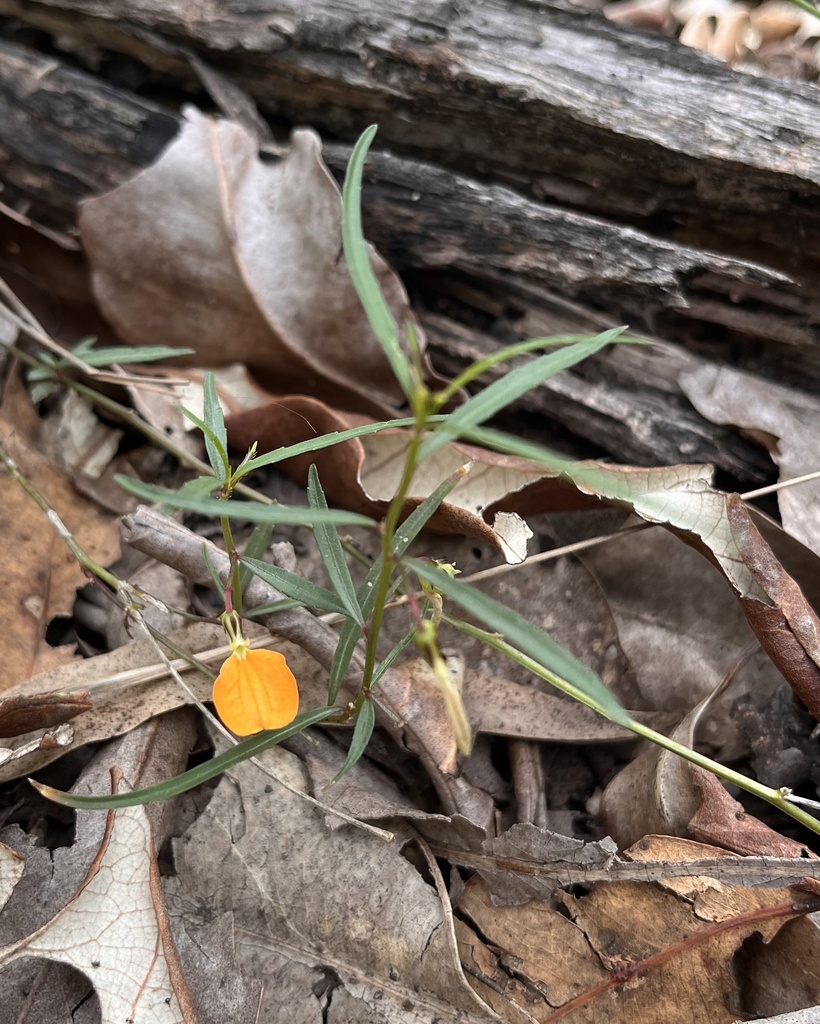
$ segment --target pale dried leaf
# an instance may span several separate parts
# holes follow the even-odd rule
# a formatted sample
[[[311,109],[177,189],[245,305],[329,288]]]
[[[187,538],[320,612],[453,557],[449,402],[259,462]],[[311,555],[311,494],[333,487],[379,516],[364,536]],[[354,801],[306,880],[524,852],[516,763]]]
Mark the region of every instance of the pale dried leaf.
[[[618,773],[605,789],[601,803],[601,814],[604,825],[622,848],[634,845],[644,836],[651,834],[678,836],[716,845],[744,855],[798,858],[815,856],[805,846],[782,836],[745,811],[740,803],[731,797],[716,776],[663,748],[652,746]],[[670,738],[687,747],[694,747],[699,723],[731,678],[727,676],[726,681],[691,710],[671,733]]]
[[[733,425],[757,438],[765,447],[778,467],[781,481],[820,470],[820,400],[814,397],[732,368],[706,364],[681,376],[679,382],[683,391],[701,415],[715,423]],[[784,529],[820,555],[820,480],[780,490],[777,496]]]
[[[84,245],[92,265],[94,290],[103,311],[125,341],[135,345],[162,343],[196,348],[195,363],[217,367],[239,361],[277,392],[300,389],[378,414],[403,400],[383,351],[370,328],[340,253],[341,202],[338,188],[321,161],[319,137],[310,130],[294,131],[290,152],[276,164],[260,162],[255,138],[239,124],[211,119],[189,108],[182,132],[153,166],[107,195],[82,203],[79,219]],[[370,260],[398,323],[412,320],[418,337],[424,339],[410,312],[403,286],[374,250]]]
[[[95,859],[83,884],[62,910],[31,935],[0,951],[0,963],[4,966],[22,958],[33,956],[66,963],[91,977],[100,1000],[103,1020],[114,1021],[137,1018],[149,1024],[195,1024],[196,1017],[169,930],[149,826],[144,807],[122,809],[113,815]]]
[[[24,861],[20,854],[4,843],[0,843],[0,911],[5,906],[13,890],[23,873],[24,867]]]

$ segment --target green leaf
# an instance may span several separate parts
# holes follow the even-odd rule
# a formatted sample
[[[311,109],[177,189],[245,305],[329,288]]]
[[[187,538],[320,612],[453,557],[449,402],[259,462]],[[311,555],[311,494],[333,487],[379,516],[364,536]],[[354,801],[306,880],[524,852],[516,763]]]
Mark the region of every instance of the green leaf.
[[[329,678],[328,699],[331,703],[336,700],[356,647],[363,634],[362,628],[354,619],[346,618],[339,633],[339,637],[331,666]]]
[[[336,528],[329,524],[317,524],[314,528],[314,538],[334,590],[343,607],[344,613],[363,626],[364,620],[342,546]],[[328,510],[328,504],[320,483],[316,465],[310,465],[307,492],[310,508]]]
[[[307,606],[318,608],[330,612],[346,615],[345,608],[337,596],[330,591],[312,582],[279,567],[254,559],[243,558],[243,562],[256,575],[279,590],[283,594]]]
[[[274,464],[286,459],[307,453],[311,453],[359,437],[375,433],[387,429],[411,427],[416,423],[413,417],[407,417],[367,424],[346,430],[333,432],[269,452],[250,460],[245,466],[245,470],[248,472]],[[443,415],[429,417],[428,423],[444,422],[447,417]]]
[[[346,759],[342,767],[331,782],[336,783],[356,764],[363,754],[373,733],[375,724],[375,708],[370,700],[366,698],[358,714]]]
[[[409,363],[399,344],[398,327],[382,293],[372,267],[361,224],[361,187],[363,167],[370,146],[377,130],[377,125],[371,125],[361,136],[355,146],[348,165],[342,199],[342,228],[343,250],[353,283],[372,328],[383,348],[396,378],[408,400],[412,399],[413,391]]]
[[[225,517],[260,523],[311,526],[318,522],[342,525],[371,527],[375,525],[375,521],[359,513],[334,510],[325,511],[314,509],[276,504],[266,505],[234,500],[222,501],[218,499],[192,498],[168,489],[146,484],[118,474],[115,479],[121,487],[145,501],[166,503],[172,507],[214,517]]]
[[[409,558],[407,564],[416,574],[492,630],[501,634],[507,641],[550,671],[562,677],[602,710],[611,721],[625,726],[631,720],[629,714],[604,685],[598,676],[550,638],[517,613],[466,583],[453,579],[444,571],[430,564]]]
[[[246,544],[242,558],[247,559],[253,558],[261,560],[270,545],[274,529],[273,525],[260,523],[254,527]],[[239,585],[243,594],[253,574],[248,566],[239,562]]]
[[[448,384],[445,390],[438,394],[440,404],[444,404],[460,390],[498,364],[509,361],[519,356],[539,349],[570,345],[590,340],[590,334],[565,334],[531,339],[502,348],[469,365]],[[650,344],[645,339],[622,336],[616,339],[619,343]]]
[[[179,356],[192,354],[195,350],[188,348],[177,348],[161,345],[140,347],[122,346],[93,349],[96,338],[85,339],[74,348],[73,355],[92,368],[102,368],[115,364],[133,364],[158,361]],[[54,376],[54,370],[69,369],[73,364],[64,359],[53,360],[54,369],[34,368],[28,373],[28,379],[32,381],[46,380]]]
[[[462,435],[463,439],[492,450],[520,457],[540,464],[557,474],[569,474],[577,463],[534,442],[518,438],[493,428],[482,427],[465,431]]]
[[[201,476],[188,481],[180,487],[177,493],[186,496],[198,498],[208,497],[220,488],[220,481],[213,476]]]
[[[475,395],[447,417],[447,421],[425,439],[419,451],[419,460],[426,458],[445,445],[493,416],[536,385],[596,353],[616,339],[626,328],[616,328],[598,336],[545,355],[512,370]]]
[[[205,442],[209,460],[216,476],[226,483],[230,474],[230,466],[227,453],[228,442],[223,413],[218,398],[216,387],[216,379],[213,371],[205,374],[203,385],[204,397],[204,412],[203,417],[208,430],[205,434]]]
[[[309,727],[340,713],[341,709],[334,707],[325,707],[298,715],[291,724],[279,730],[262,732],[240,743],[210,760],[171,779],[135,791],[104,796],[81,796],[60,791],[30,779],[33,786],[45,797],[61,805],[81,809],[92,809],[105,810],[121,807],[136,806],[167,799],[189,790],[219,775],[228,769],[288,739]]]
[[[222,487],[227,483],[230,471],[230,466],[227,451],[217,435],[206,423],[190,410],[181,405],[178,407],[181,414],[198,427],[204,436],[207,452],[216,478]],[[211,455],[218,459],[215,465]]]
[[[245,611],[245,616],[249,618],[263,617],[270,615],[274,615],[284,611],[299,607],[305,607],[302,602],[287,598],[267,603]]]
[[[375,670],[371,682],[371,689],[375,689],[384,674],[391,666],[396,659],[406,648],[413,639],[417,632],[417,628],[415,622],[410,628],[405,635],[391,650]]]

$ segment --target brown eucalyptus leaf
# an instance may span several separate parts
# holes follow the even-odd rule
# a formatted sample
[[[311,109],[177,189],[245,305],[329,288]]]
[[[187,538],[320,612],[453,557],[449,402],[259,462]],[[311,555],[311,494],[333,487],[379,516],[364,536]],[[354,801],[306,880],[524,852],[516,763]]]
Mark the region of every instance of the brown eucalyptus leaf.
[[[163,344],[194,347],[196,365],[219,366],[234,362],[244,362],[262,384],[277,392],[299,389],[378,415],[404,401],[383,351],[369,325],[341,255],[341,200],[338,188],[322,162],[320,138],[311,130],[294,131],[290,151],[279,163],[261,163],[253,135],[236,123],[209,118],[189,108],[180,134],[154,164],[112,192],[81,204],[79,219],[83,242],[92,267],[93,288],[102,310],[122,338],[132,345]],[[410,320],[423,346],[423,332],[410,311],[402,284],[374,250],[370,250],[372,266],[398,325]]]
[[[0,737],[5,738],[17,736],[40,729],[49,729],[68,721],[91,709],[93,705],[89,700],[88,689],[77,692],[56,694],[45,693],[29,695],[16,694],[0,699]]]

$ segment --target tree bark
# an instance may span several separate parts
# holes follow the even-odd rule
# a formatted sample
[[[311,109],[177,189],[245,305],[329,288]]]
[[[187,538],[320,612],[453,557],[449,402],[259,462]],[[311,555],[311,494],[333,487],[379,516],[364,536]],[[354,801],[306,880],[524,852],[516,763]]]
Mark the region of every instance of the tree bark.
[[[463,10],[453,3],[384,4],[375,12],[353,1],[244,7],[226,0],[200,7],[169,0],[147,11],[135,0],[28,3],[0,0],[1,11],[66,38],[78,57],[139,86],[160,81],[192,89],[199,54],[251,90],[263,109],[349,137],[374,118],[380,123],[380,140],[400,144],[402,153],[375,150],[367,163],[364,203],[366,231],[418,294],[432,349],[445,372],[522,335],[593,330],[625,321],[644,333],[697,345],[699,351],[814,388],[820,385],[817,327],[818,286],[808,281],[820,171],[806,155],[820,152],[820,131],[808,111],[816,93],[813,87],[746,78],[668,40],[647,37],[553,5],[500,0]],[[73,232],[77,200],[112,188],[155,159],[179,128],[180,116],[105,80],[8,42],[0,42],[0,166],[6,203],[59,230]],[[668,346],[605,356],[540,388],[523,404],[623,459],[644,463],[709,460],[742,480],[761,481],[770,466],[757,446],[700,418],[679,392],[677,374],[697,357]],[[330,142],[324,156],[339,178],[344,172],[350,146]],[[787,253],[790,231],[801,223],[801,253]],[[111,53],[128,54],[141,63],[111,63]],[[750,261],[748,239],[757,232],[762,240]],[[786,138],[777,126],[788,122],[801,137]],[[709,250],[677,240],[708,238]],[[640,82],[641,115],[634,109],[635,82]]]

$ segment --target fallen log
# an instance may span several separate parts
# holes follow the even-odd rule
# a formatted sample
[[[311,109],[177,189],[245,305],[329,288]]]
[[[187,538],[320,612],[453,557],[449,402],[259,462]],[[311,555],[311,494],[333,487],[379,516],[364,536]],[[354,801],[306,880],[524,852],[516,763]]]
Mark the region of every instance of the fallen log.
[[[777,303],[796,302],[788,277],[770,268],[657,238],[633,228],[534,200],[505,187],[484,183],[422,161],[376,151],[367,165],[365,204],[367,233],[420,290],[428,310],[423,314],[433,350],[445,371],[460,369],[466,361],[524,334],[596,330],[620,321],[667,323],[669,337],[710,328],[696,313],[699,304],[713,303],[712,319],[738,331],[759,317],[758,331],[768,330]],[[55,229],[73,231],[77,200],[114,186],[154,159],[179,129],[180,116],[93,76],[14,44],[0,42],[0,166],[6,202]],[[641,356],[614,354],[548,383],[528,398],[525,410],[542,414],[616,456],[641,463],[710,461],[744,481],[765,479],[770,463],[759,449],[730,430],[707,423],[689,406],[676,384],[677,373],[693,359],[667,345]],[[341,177],[350,147],[333,143],[325,148],[329,164]],[[436,309],[456,297],[462,320]]]

